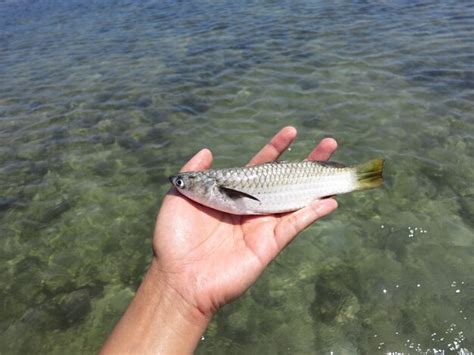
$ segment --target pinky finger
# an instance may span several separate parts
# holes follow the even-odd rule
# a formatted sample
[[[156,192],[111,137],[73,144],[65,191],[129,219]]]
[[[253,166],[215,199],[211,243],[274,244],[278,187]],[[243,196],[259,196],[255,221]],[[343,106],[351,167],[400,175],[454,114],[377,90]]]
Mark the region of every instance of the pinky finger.
[[[282,250],[296,237],[297,234],[301,232],[317,220],[327,215],[336,209],[338,205],[336,200],[332,198],[319,200],[302,209],[289,214],[283,217],[279,222],[275,228],[275,239],[280,252]]]

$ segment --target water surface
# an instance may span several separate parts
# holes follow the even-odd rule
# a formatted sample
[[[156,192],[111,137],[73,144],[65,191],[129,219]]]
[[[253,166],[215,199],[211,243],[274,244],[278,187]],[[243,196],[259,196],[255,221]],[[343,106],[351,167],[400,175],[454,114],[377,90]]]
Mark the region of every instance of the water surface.
[[[386,158],[386,188],[339,197],[340,209],[304,232],[268,269],[260,280],[239,300],[223,308],[210,325],[198,349],[198,353],[329,353],[346,354],[462,352],[474,350],[474,26],[474,4],[469,1],[242,1],[19,1],[1,1],[0,6],[0,352],[10,354],[38,353],[95,353],[132,298],[151,257],[150,239],[158,206],[169,187],[167,178],[204,145],[214,151],[216,167],[242,165],[281,127],[291,124],[299,129],[299,138],[285,158],[300,159],[325,135],[339,140],[336,160],[353,163],[380,156]]]

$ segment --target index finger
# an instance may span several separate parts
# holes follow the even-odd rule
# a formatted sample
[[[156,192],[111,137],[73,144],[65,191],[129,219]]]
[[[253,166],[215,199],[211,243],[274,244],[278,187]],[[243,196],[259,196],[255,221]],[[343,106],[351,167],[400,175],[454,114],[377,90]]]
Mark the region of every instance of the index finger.
[[[287,126],[282,129],[251,159],[248,165],[254,165],[276,160],[289,146],[294,140],[297,134],[296,128],[291,126]]]

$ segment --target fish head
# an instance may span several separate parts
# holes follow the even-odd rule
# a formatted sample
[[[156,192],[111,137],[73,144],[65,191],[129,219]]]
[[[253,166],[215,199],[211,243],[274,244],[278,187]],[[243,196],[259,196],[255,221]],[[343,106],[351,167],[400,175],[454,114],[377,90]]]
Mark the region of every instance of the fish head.
[[[169,178],[170,181],[173,185],[180,193],[193,200],[202,203],[203,200],[209,199],[209,196],[214,194],[213,191],[216,187],[215,179],[209,176],[202,172],[185,172],[183,173],[179,173]]]
[[[190,199],[203,205],[217,210],[234,214],[240,214],[248,210],[248,205],[260,204],[260,201],[256,198],[243,192],[231,188],[227,188],[222,184],[226,182],[216,171],[210,170],[196,172],[187,172],[179,173],[169,178],[174,187],[183,195]]]
[[[223,191],[219,186],[218,180],[215,175],[215,172],[208,170],[209,171],[179,173],[169,178],[174,187],[183,195],[192,200],[208,207],[231,213],[235,213],[235,210],[240,206],[236,206],[239,202],[234,199],[230,198],[228,194],[223,192]]]

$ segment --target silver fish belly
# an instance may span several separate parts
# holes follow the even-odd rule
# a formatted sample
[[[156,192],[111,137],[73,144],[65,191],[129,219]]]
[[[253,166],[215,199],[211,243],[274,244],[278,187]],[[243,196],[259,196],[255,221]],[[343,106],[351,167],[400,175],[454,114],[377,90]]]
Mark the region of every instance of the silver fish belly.
[[[180,193],[197,202],[211,208],[232,214],[243,215],[272,214],[292,211],[305,207],[317,199],[358,190],[368,189],[380,186],[383,182],[382,175],[383,159],[377,159],[352,167],[346,167],[339,163],[314,161],[290,162],[273,162],[249,167],[179,173],[169,179]]]

